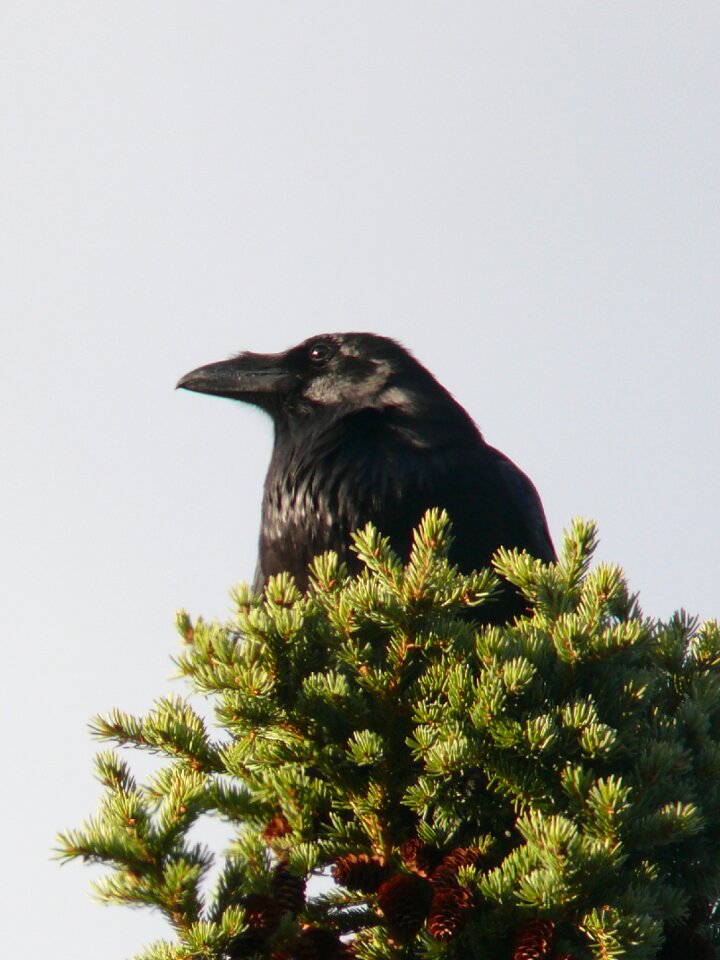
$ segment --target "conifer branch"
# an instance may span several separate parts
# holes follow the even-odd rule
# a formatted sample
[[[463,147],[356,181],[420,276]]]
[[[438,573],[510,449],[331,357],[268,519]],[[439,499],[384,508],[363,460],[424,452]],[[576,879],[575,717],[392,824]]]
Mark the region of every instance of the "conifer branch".
[[[203,696],[213,711],[216,736],[187,698],[164,696],[141,718],[115,710],[92,721],[92,734],[118,748],[150,751],[163,763],[141,784],[117,750],[99,753],[95,766],[104,791],[96,816],[58,837],[58,857],[101,863],[109,872],[94,885],[102,901],[154,907],[168,919],[175,939],[148,946],[141,960],[228,960],[256,957],[278,960],[429,960],[523,956],[573,957],[577,960],[669,960],[663,944],[689,943],[705,957],[719,944],[720,848],[720,631],[716,622],[699,624],[681,610],[664,624],[644,617],[619,568],[591,562],[598,535],[594,523],[573,521],[557,564],[545,565],[518,551],[498,550],[492,570],[462,576],[447,560],[451,534],[447,515],[431,510],[418,527],[406,565],[371,524],[354,536],[354,548],[365,569],[352,579],[334,553],[315,558],[305,595],[286,574],[273,578],[259,597],[242,585],[234,590],[235,616],[225,625],[177,614],[182,649],[175,663],[191,697]],[[528,613],[503,626],[478,626],[471,617],[491,599],[502,577],[526,597]],[[228,850],[212,852],[190,840],[190,832],[204,815],[221,817],[234,829]],[[335,887],[319,894],[306,882],[324,871],[333,875]],[[213,861],[220,870],[213,890],[204,883]]]

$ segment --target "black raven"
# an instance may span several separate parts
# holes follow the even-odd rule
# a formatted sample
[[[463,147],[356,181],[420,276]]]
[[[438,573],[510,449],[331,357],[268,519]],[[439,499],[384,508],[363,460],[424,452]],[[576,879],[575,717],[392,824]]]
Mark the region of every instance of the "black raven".
[[[364,332],[316,336],[284,352],[266,355],[249,352],[190,371],[176,384],[183,389],[240,400],[264,409],[274,421],[274,448],[264,487],[256,587],[260,590],[269,576],[285,571],[292,573],[301,589],[307,585],[307,565],[315,555],[332,549],[355,571],[359,561],[349,550],[351,532],[372,521],[404,558],[409,554],[412,531],[428,507],[445,507],[453,523],[455,540],[449,558],[465,572],[485,566],[498,546],[521,548],[546,562],[556,559],[541,502],[532,482],[503,454],[488,444],[466,412],[424,366],[394,340]],[[517,598],[508,594],[494,609],[492,619],[503,619],[523,609]]]

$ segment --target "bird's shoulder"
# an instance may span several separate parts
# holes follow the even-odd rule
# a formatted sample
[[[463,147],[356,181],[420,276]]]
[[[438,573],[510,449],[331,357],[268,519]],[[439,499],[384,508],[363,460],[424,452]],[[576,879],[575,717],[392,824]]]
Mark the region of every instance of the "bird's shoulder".
[[[541,498],[532,481],[507,455],[486,443],[486,456],[493,467],[501,485],[527,530],[533,545],[532,551],[535,556],[546,561],[552,561],[557,558],[550,534]]]

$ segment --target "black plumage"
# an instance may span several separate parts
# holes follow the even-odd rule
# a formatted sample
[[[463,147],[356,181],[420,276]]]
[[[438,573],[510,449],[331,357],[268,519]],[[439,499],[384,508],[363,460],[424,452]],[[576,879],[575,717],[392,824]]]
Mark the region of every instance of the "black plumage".
[[[179,381],[179,388],[241,400],[263,409],[273,418],[275,434],[273,452],[264,487],[256,587],[260,589],[269,576],[288,570],[303,588],[307,582],[307,565],[314,556],[332,548],[354,571],[359,561],[349,549],[351,532],[372,521],[405,559],[409,553],[412,530],[429,507],[444,507],[453,521],[455,538],[450,557],[465,572],[488,565],[498,546],[518,547],[547,562],[556,558],[542,506],[534,485],[510,459],[486,443],[470,417],[428,370],[394,340],[366,333],[318,335],[287,351],[274,354],[243,353],[234,358],[194,369]],[[492,619],[503,619],[523,608],[509,593],[493,610]]]

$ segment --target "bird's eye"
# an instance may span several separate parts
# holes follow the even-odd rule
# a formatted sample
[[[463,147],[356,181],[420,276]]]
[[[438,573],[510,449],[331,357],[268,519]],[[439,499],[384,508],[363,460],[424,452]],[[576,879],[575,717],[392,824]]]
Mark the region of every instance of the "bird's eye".
[[[310,346],[308,352],[308,356],[311,362],[317,366],[321,366],[330,359],[334,351],[332,345],[325,341],[317,341]]]

